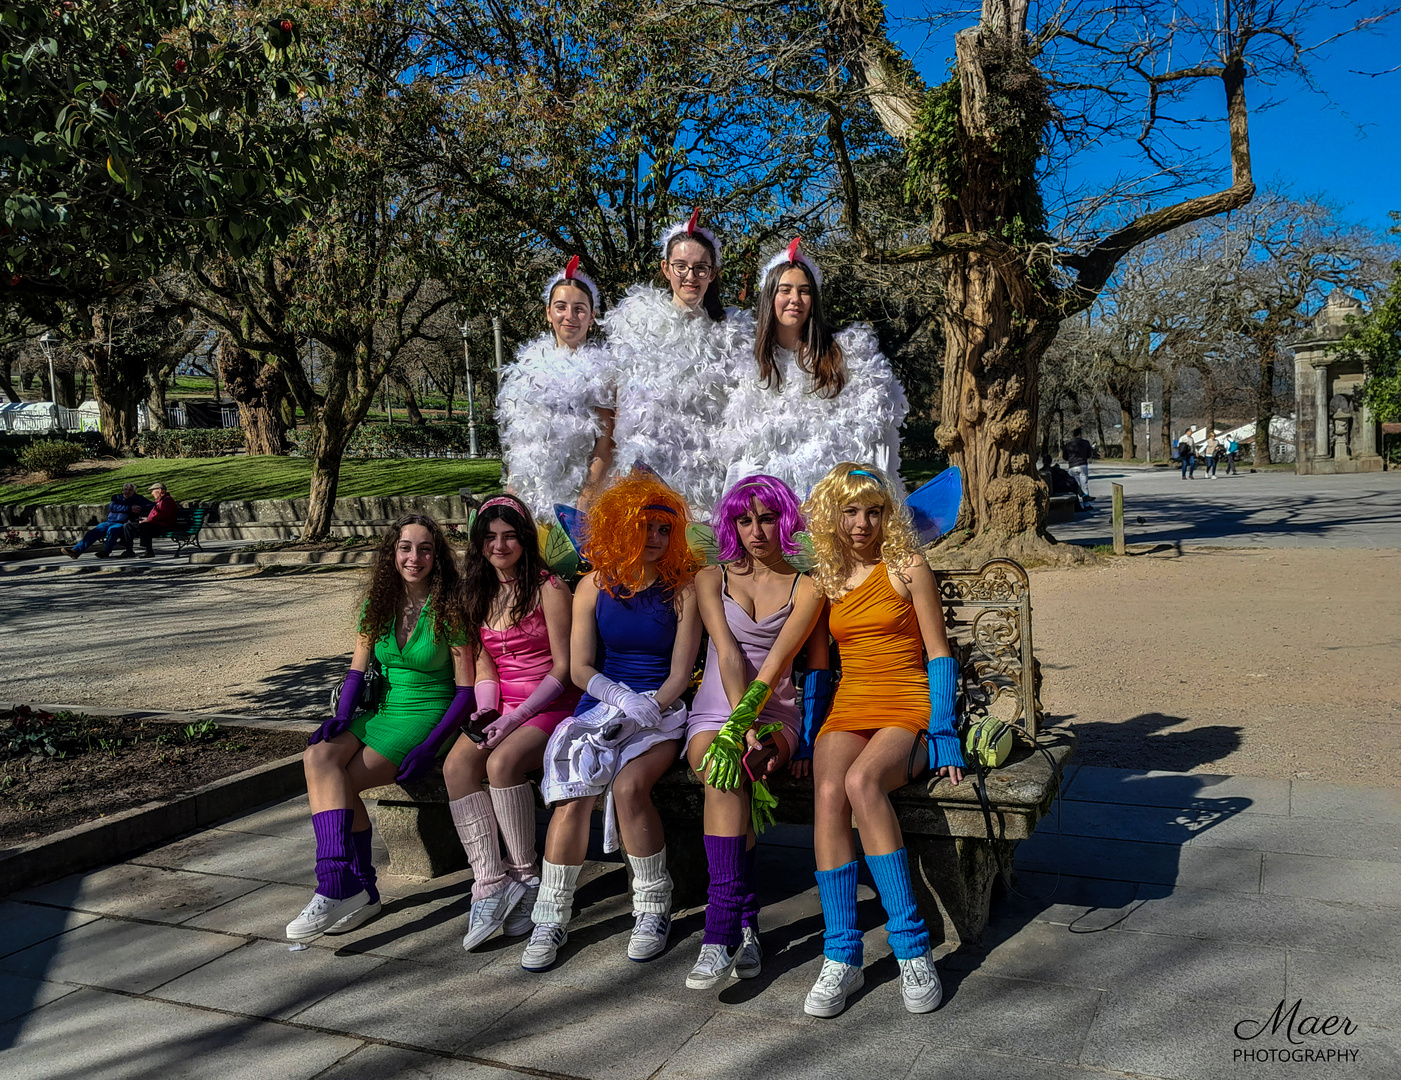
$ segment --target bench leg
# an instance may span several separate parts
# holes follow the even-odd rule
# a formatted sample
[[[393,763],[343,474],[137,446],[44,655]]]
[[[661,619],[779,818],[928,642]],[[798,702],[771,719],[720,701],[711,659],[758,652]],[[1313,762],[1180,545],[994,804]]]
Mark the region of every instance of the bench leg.
[[[372,807],[375,824],[390,853],[390,864],[385,872],[394,875],[428,880],[467,868],[467,858],[459,840],[446,803],[416,804],[380,800]]]
[[[988,921],[991,901],[999,879],[998,865],[991,844],[996,843],[1003,866],[1011,867],[1016,841],[956,837],[914,836],[906,834],[906,841],[916,898],[929,930],[931,942],[974,943],[980,939]]]

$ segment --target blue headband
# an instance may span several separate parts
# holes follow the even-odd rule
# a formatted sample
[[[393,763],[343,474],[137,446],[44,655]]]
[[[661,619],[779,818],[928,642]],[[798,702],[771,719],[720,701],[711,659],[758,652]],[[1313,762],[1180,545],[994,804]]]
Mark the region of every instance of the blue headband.
[[[644,511],[660,511],[676,517],[676,511],[672,507],[662,504],[648,504],[643,507]]]
[[[848,474],[848,476],[857,475],[862,475],[880,481],[880,477],[873,473],[862,469],[853,469]]]

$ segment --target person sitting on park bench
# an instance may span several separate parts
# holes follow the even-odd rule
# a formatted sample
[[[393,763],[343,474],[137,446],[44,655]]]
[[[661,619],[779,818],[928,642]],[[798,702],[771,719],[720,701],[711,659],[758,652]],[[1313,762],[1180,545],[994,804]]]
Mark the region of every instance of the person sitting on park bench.
[[[118,539],[123,538],[127,528],[153,507],[153,503],[138,495],[134,484],[128,482],[108,505],[106,520],[88,531],[77,544],[59,548],[63,553],[74,559],[100,542],[102,547],[94,553],[97,558],[105,558],[109,556]],[[132,544],[127,539],[124,555],[119,557],[130,557]]]
[[[1042,456],[1040,471],[1051,491],[1052,496],[1066,494],[1076,496],[1076,510],[1086,510],[1086,496],[1073,476],[1054,462],[1048,452]]]
[[[154,558],[152,542],[153,537],[161,534],[175,526],[178,507],[162,482],[156,481],[150,489],[154,504],[141,500],[150,508],[145,517],[131,521],[125,526],[123,557],[132,557],[134,539],[139,537],[142,544],[142,558]]]

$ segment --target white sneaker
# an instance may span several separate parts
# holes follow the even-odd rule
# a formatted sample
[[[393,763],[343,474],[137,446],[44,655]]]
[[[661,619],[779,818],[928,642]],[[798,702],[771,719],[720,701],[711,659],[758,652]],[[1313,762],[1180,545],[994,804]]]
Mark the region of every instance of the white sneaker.
[[[343,899],[335,899],[315,892],[312,899],[297,918],[288,924],[285,931],[287,939],[294,941],[306,941],[320,936],[341,919],[358,911],[369,903],[369,893],[363,890],[353,896]]]
[[[762,951],[757,932],[753,927],[745,926],[743,930],[743,937],[733,973],[740,979],[749,979],[757,977],[761,973]]]
[[[521,965],[524,970],[535,972],[547,971],[555,962],[559,948],[567,941],[567,932],[564,927],[557,924],[542,923],[536,924],[527,947],[522,956]]]
[[[381,902],[375,901],[340,919],[324,932],[328,935],[343,934],[359,928],[375,916],[380,913],[382,906]]]
[[[670,925],[670,915],[651,913],[635,913],[635,925],[629,941],[628,955],[631,960],[638,962],[647,962],[659,956],[664,950],[668,940]]]
[[[942,998],[942,986],[935,967],[932,950],[923,955],[898,961],[901,973],[901,991],[905,1007],[909,1012],[918,1014],[932,1012],[939,1006]]]
[[[504,922],[502,928],[503,934],[508,937],[519,937],[530,934],[535,924],[532,915],[539,891],[540,881],[539,877],[534,877],[523,883],[525,890],[521,898]]]
[[[469,926],[462,943],[465,950],[469,952],[491,937],[501,928],[507,917],[525,893],[525,885],[508,878],[494,894],[472,903],[469,918]]]
[[[735,963],[737,952],[717,943],[705,943],[701,945],[699,957],[686,979],[686,986],[691,989],[702,990],[710,989],[728,980]]]
[[[847,997],[864,986],[864,975],[861,968],[824,957],[822,968],[817,980],[805,1001],[804,1010],[808,1015],[824,1018],[831,1018],[840,1014],[845,1007]]]

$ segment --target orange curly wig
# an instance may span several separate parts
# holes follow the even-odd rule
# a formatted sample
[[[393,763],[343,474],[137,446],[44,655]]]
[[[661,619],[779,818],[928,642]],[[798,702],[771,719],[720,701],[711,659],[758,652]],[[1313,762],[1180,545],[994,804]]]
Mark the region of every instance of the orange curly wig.
[[[656,566],[659,581],[674,595],[688,585],[705,562],[689,548],[686,533],[691,520],[685,500],[651,472],[635,469],[631,473],[615,481],[600,494],[588,512],[585,524],[584,554],[594,568],[598,585],[616,596],[630,596],[644,588],[644,570],[642,556],[646,539],[646,523],[649,518],[666,520],[673,526],[668,547]],[[672,513],[647,509],[648,505],[667,507]]]

